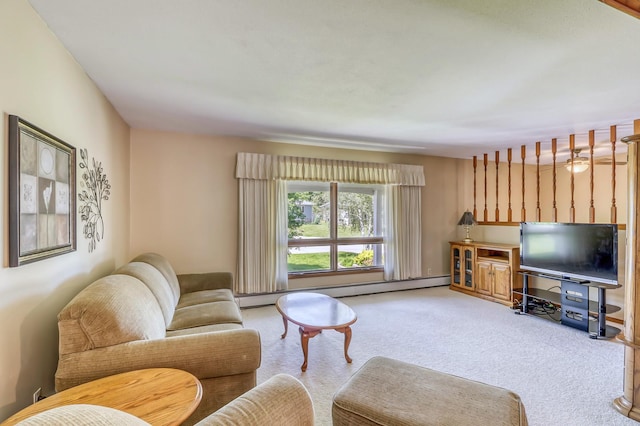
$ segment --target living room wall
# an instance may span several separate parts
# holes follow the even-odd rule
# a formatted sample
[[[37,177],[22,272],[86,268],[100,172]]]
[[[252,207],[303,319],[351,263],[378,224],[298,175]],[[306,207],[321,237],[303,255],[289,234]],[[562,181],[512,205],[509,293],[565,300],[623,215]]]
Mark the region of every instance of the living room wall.
[[[34,391],[41,386],[44,396],[54,393],[53,380],[58,358],[57,314],[66,303],[86,285],[128,260],[129,224],[129,128],[106,99],[25,0],[3,0],[0,4],[0,55],[3,65],[0,69],[0,132],[3,141],[0,153],[0,178],[3,183],[0,201],[0,217],[2,225],[2,244],[0,248],[0,349],[0,422],[31,403]],[[105,237],[92,254],[88,253],[88,240],[84,239],[79,216],[77,227],[77,251],[15,268],[8,268],[9,248],[7,126],[7,114],[18,115],[74,146],[78,150],[87,148],[89,156],[101,161],[112,188],[110,200],[104,202]]]
[[[465,162],[461,160],[426,156],[337,149],[258,141],[230,137],[193,135],[143,130],[131,130],[131,255],[150,250],[157,251],[168,257],[178,272],[215,271],[235,271],[237,255],[238,201],[238,186],[235,177],[236,156],[237,152],[249,152],[349,160],[424,165],[426,183],[422,195],[422,276],[448,275],[449,271],[449,240],[456,238],[457,228],[456,223],[464,208],[458,196],[459,170]],[[307,280],[305,285],[312,286],[381,281],[381,274],[359,274]],[[301,286],[300,279],[291,280],[291,286]]]

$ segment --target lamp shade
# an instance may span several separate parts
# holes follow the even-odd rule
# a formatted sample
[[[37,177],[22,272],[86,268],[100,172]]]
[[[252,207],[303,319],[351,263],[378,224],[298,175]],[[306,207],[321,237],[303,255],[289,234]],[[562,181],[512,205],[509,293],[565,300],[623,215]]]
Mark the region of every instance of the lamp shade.
[[[460,219],[458,223],[458,225],[464,225],[469,226],[476,225],[477,223],[473,215],[470,211],[465,211]]]

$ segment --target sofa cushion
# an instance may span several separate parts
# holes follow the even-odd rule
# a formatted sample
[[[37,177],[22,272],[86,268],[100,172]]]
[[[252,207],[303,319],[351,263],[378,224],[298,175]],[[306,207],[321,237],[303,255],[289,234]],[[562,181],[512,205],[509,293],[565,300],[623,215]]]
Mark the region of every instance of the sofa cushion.
[[[233,323],[242,324],[242,319],[240,311],[235,302],[225,301],[207,303],[176,309],[173,320],[166,330],[177,330],[201,326],[228,323]]]
[[[180,308],[205,303],[224,301],[235,301],[232,292],[228,289],[215,289],[213,290],[204,290],[183,294],[178,301],[176,308]]]
[[[233,323],[225,323],[221,324],[218,324],[202,326],[195,327],[177,330],[170,330],[166,332],[166,337],[172,337],[212,332],[230,330],[234,330],[243,329],[243,326],[241,324]]]
[[[179,283],[175,272],[173,268],[166,258],[156,253],[145,253],[134,258],[131,262],[142,262],[147,263],[159,270],[169,283],[174,294],[175,300],[179,300],[181,294]]]
[[[59,351],[61,355],[115,345],[129,341],[158,339],[165,337],[164,319],[156,298],[145,284],[133,277],[125,275],[110,275],[96,281],[88,286],[71,300],[58,315],[59,341]]]
[[[129,275],[138,279],[144,283],[152,292],[156,298],[161,309],[165,320],[165,327],[171,323],[174,313],[177,301],[169,283],[159,270],[147,263],[141,262],[131,262],[118,269],[114,274]]]

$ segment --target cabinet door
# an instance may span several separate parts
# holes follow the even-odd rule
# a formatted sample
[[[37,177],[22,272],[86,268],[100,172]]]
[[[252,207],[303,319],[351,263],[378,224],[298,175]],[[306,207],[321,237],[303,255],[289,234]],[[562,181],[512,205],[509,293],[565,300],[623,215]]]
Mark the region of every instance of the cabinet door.
[[[463,247],[463,263],[464,267],[463,274],[464,272],[463,278],[464,276],[463,284],[464,288],[469,290],[473,290],[475,285],[474,273],[475,265],[474,249],[471,247]]]
[[[489,262],[477,262],[477,269],[476,292],[487,295],[491,295],[491,291],[492,287],[491,283],[492,279],[492,264]]]
[[[507,264],[494,263],[493,266],[493,282],[492,295],[496,298],[507,300],[511,300],[511,269],[509,265]]]
[[[451,245],[451,285],[458,287],[462,287],[462,273],[461,273],[463,265],[462,254],[462,250],[460,246],[456,245]]]

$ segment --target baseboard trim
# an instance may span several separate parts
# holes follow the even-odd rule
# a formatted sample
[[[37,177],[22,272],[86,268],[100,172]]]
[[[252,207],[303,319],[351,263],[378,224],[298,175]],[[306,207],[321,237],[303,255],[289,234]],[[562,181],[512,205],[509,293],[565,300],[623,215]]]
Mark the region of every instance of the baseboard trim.
[[[450,275],[442,276],[408,280],[361,284],[331,287],[311,288],[260,294],[235,296],[240,308],[248,308],[275,304],[278,298],[284,294],[296,292],[313,292],[325,294],[337,298],[387,292],[425,288],[450,285]]]

